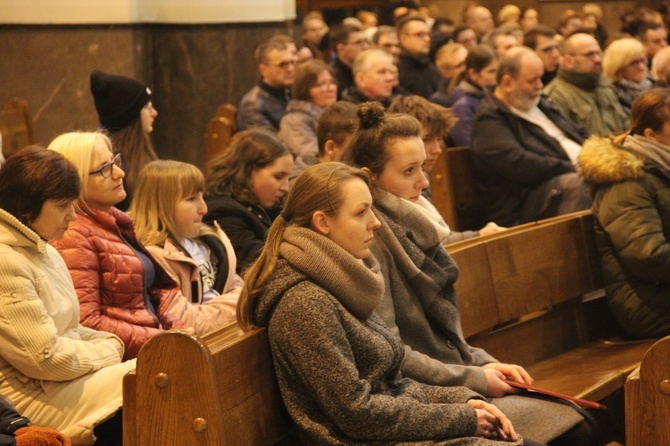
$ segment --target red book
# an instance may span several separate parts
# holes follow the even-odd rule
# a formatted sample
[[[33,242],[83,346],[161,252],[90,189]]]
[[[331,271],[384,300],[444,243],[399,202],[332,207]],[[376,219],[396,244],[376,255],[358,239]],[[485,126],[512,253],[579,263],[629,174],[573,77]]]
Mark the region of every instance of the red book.
[[[505,382],[511,386],[524,389],[528,391],[542,394],[571,401],[579,405],[593,408],[598,409],[606,410],[607,406],[599,403],[566,395],[556,392],[539,388],[525,384],[519,383],[515,381],[505,380]]]

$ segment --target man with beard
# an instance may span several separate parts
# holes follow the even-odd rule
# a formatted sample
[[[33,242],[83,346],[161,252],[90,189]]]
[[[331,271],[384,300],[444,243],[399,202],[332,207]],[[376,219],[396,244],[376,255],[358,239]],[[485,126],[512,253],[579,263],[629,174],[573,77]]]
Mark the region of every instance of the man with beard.
[[[601,75],[602,69],[602,51],[597,41],[593,36],[583,33],[575,33],[565,40],[563,50],[563,59],[557,75],[545,88],[545,92],[569,119],[582,126],[592,134],[599,135],[626,131],[629,126],[628,116],[622,107],[609,79]]]
[[[528,47],[517,47],[509,50],[501,60],[497,76],[498,84],[492,95],[488,95],[482,102],[473,124],[472,151],[477,180],[487,207],[489,219],[502,226],[511,226],[589,208],[590,202],[581,178],[576,171],[575,166],[581,146],[588,134],[585,130],[569,120],[546,98],[542,96],[544,65],[539,56]]]

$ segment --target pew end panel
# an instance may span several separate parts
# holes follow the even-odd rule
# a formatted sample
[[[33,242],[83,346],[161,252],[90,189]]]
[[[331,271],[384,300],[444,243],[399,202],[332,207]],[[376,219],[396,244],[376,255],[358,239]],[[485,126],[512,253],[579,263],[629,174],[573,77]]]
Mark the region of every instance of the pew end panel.
[[[627,378],[625,386],[626,433],[626,445],[631,446],[647,446],[666,445],[670,444],[670,369],[667,364],[670,357],[670,336],[667,336],[655,343],[646,353],[639,367]]]
[[[124,444],[128,446],[189,446],[197,444],[218,445],[273,445],[284,441],[291,433],[290,419],[283,405],[276,380],[265,328],[243,334],[234,323],[201,338],[178,331],[168,331],[151,338],[140,351],[136,370],[124,377]]]

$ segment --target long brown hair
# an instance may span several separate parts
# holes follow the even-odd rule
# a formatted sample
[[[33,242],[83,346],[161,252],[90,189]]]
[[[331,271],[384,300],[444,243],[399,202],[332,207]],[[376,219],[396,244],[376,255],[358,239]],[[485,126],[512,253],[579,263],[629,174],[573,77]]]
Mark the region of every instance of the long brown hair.
[[[362,179],[370,188],[370,179],[364,171],[336,162],[327,162],[312,166],[307,169],[297,178],[290,191],[283,211],[271,226],[268,232],[265,245],[259,257],[246,272],[244,279],[245,285],[238,300],[237,309],[237,317],[238,323],[243,330],[248,331],[254,328],[253,319],[253,311],[264,289],[274,272],[285,229],[291,225],[309,228],[314,212],[321,211],[328,215],[336,215],[346,198],[342,192],[342,184],[347,181],[356,178]]]
[[[123,169],[125,174],[124,181],[124,188],[127,194],[126,202],[130,202],[141,171],[148,163],[159,159],[154,149],[149,135],[144,131],[142,126],[141,115],[138,115],[137,119],[130,125],[116,132],[112,132],[108,133],[109,137],[112,142],[114,153],[120,153],[123,164]]]

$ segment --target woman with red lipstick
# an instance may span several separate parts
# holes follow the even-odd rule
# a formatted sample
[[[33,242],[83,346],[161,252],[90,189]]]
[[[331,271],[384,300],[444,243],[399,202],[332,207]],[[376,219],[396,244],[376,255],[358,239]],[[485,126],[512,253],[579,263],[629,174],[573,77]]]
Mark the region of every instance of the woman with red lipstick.
[[[293,168],[293,156],[285,145],[273,134],[260,130],[247,130],[236,135],[235,140],[225,153],[212,160],[208,169],[204,195],[208,210],[203,220],[208,224],[218,223],[231,240],[238,261],[237,268],[238,274],[256,260],[265,242],[266,234],[270,226],[281,210],[281,202],[289,187],[289,175]]]
[[[359,126],[343,155],[342,161],[369,172],[373,183],[374,211],[381,223],[370,249],[379,262],[385,285],[385,295],[377,311],[387,325],[400,335],[405,345],[405,357],[402,364],[403,375],[428,384],[448,386],[463,385],[481,394],[498,398],[515,391],[503,380],[508,377],[525,384],[533,384],[530,376],[521,366],[500,363],[485,351],[469,346],[463,336],[454,288],[459,270],[444,248],[442,243],[446,229],[419,205],[421,190],[427,184],[422,169],[425,158],[418,121],[409,115],[397,114],[386,115],[380,103],[368,103],[358,108]],[[523,398],[520,403],[502,398],[493,401],[502,407],[520,433],[534,440],[546,442],[566,432],[583,421],[583,416],[570,407],[559,403]],[[553,430],[527,422],[529,413],[544,413]],[[564,444],[589,444],[590,433],[580,430]],[[573,442],[575,438],[583,438],[587,443]]]
[[[158,158],[151,141],[150,135],[153,131],[153,125],[158,113],[152,103],[152,93],[148,86],[141,82],[128,77],[110,74],[95,69],[90,76],[90,86],[100,123],[100,128],[106,132],[112,142],[115,153],[121,154],[124,161],[124,189],[126,193],[126,198],[114,206],[124,211],[129,208],[140,172],[147,163]]]
[[[243,282],[236,272],[236,257],[229,238],[218,226],[212,229],[201,222],[208,209],[203,199],[204,177],[197,167],[187,163],[169,160],[160,160],[149,163],[141,172],[129,214],[133,217],[138,238],[178,284],[181,290],[172,301],[167,311],[195,329],[196,334],[203,335],[235,320],[235,310]]]
[[[73,280],[80,304],[80,322],[88,327],[113,333],[123,340],[126,348],[124,359],[135,358],[146,340],[165,329],[176,328],[187,328],[186,324],[166,311],[176,294],[180,292],[176,284],[136,238],[132,218],[113,206],[127,197],[123,185],[124,172],[120,166],[120,155],[113,155],[110,139],[100,133],[75,132],[60,135],[49,145],[49,149],[59,152],[72,162],[77,168],[82,185],[82,191],[76,205],[77,219],[72,223],[62,239],[52,242],[64,258]]]
[[[261,326],[267,327],[273,360],[282,397],[303,444],[337,445],[348,444],[399,444],[492,446],[498,443],[492,439],[504,439],[515,445],[522,444],[508,419],[498,409],[484,401],[482,396],[464,387],[435,387],[402,378],[399,372],[404,350],[400,338],[386,327],[375,311],[383,298],[384,286],[377,261],[371,254],[370,245],[381,222],[374,216],[368,176],[362,171],[339,163],[327,162],[309,167],[296,179],[283,211],[270,228],[268,239],[259,258],[248,271],[238,307],[238,322],[245,331]]]

